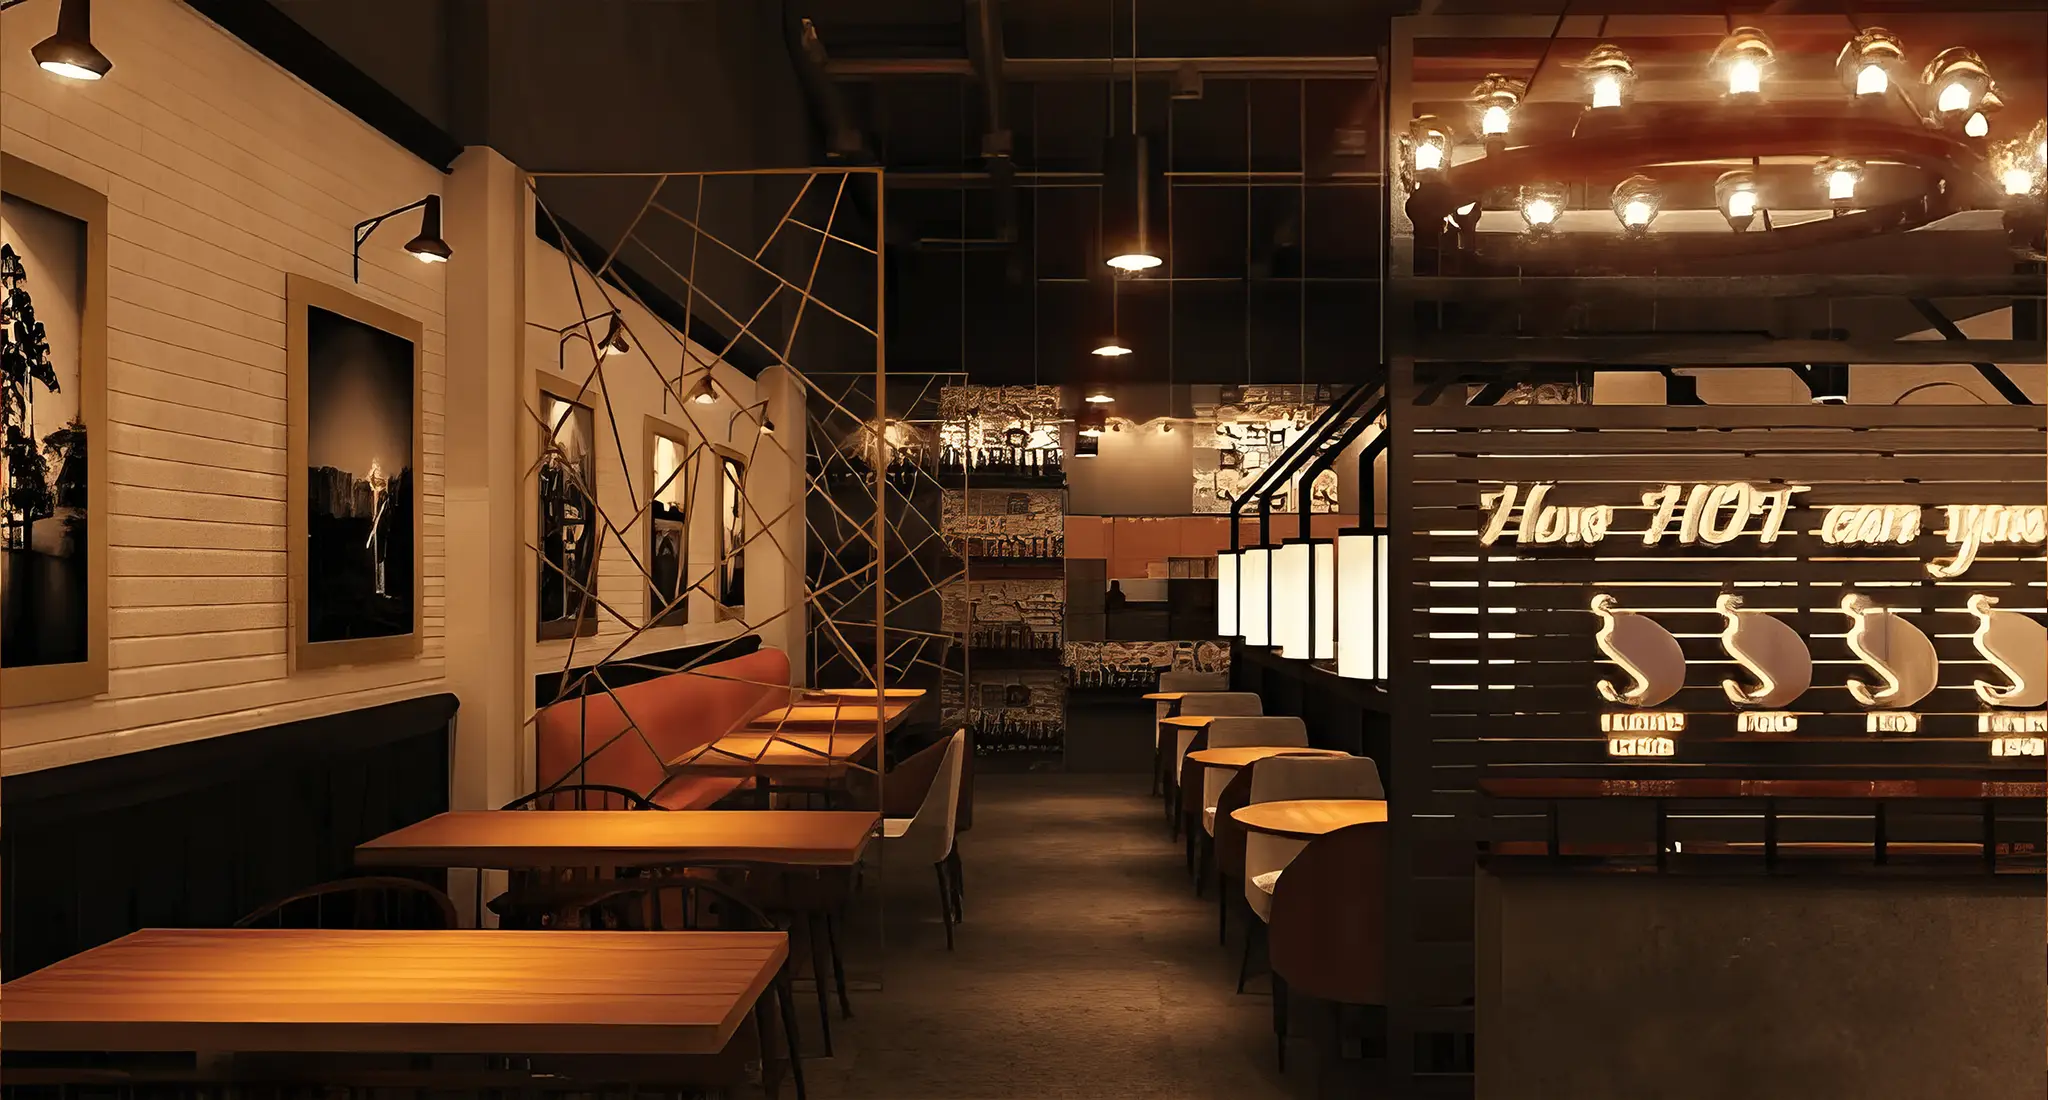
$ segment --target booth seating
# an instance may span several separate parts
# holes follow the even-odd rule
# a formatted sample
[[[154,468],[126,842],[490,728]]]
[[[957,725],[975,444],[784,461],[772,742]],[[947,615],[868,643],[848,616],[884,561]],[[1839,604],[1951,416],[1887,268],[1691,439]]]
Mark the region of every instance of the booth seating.
[[[1196,881],[1197,897],[1201,895],[1212,859],[1219,797],[1235,773],[1228,769],[1202,766],[1192,761],[1185,761],[1180,782],[1189,790],[1201,789],[1201,803],[1187,805],[1184,810],[1189,841],[1194,848],[1193,871]],[[1308,748],[1308,727],[1303,719],[1293,716],[1238,716],[1217,718],[1206,728],[1203,747],[1210,748],[1282,746]],[[1199,832],[1195,827],[1198,816],[1200,827]]]
[[[1173,671],[1160,673],[1157,691],[1162,692],[1222,692],[1228,689],[1228,673],[1214,672]],[[1158,722],[1172,715],[1175,704],[1164,700],[1155,701],[1155,719],[1153,729],[1155,755],[1152,794],[1158,796],[1164,772],[1164,757]]]
[[[1249,803],[1313,799],[1383,799],[1385,793],[1374,761],[1365,757],[1335,756],[1279,756],[1260,761],[1249,792]],[[1246,836],[1242,893],[1259,922],[1248,930],[1240,970],[1238,989],[1240,993],[1249,970],[1252,942],[1271,919],[1274,890],[1288,864],[1307,846],[1304,841],[1255,832]]]
[[[1330,1004],[1337,1018],[1334,1036],[1340,1042],[1344,1007],[1385,1005],[1386,823],[1350,825],[1310,841],[1293,859],[1271,895],[1268,952],[1273,981],[1274,1019],[1280,1066],[1284,1071],[1290,995],[1301,995]]]
[[[1195,692],[1183,696],[1179,703],[1178,717],[1219,716],[1257,716],[1263,714],[1263,700],[1258,694],[1249,692]],[[1177,834],[1182,805],[1182,796],[1178,781],[1195,731],[1183,729],[1177,731],[1167,770],[1167,806],[1169,823]]]
[[[748,782],[740,777],[669,775],[664,762],[714,740],[791,701],[789,659],[782,650],[765,647],[745,655],[605,691],[600,688],[580,698],[562,700],[543,709],[536,719],[538,781],[542,789],[567,782],[620,787],[646,795],[659,809],[705,809]]]

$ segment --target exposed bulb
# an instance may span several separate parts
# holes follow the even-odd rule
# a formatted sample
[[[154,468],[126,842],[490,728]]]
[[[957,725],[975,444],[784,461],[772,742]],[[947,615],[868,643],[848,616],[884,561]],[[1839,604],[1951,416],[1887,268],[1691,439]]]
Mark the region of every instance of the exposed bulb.
[[[1523,206],[1524,217],[1533,226],[1547,226],[1553,224],[1559,215],[1557,205],[1549,199],[1537,198],[1530,201]]]
[[[2023,196],[2031,193],[2034,185],[2034,173],[2028,169],[2016,166],[2006,168],[2001,174],[2001,181],[2005,195],[2010,196]]]
[[[1414,166],[1417,171],[1436,171],[1442,169],[1444,156],[1441,146],[1426,142],[1416,145],[1414,153]]]
[[[55,75],[69,79],[87,81],[96,81],[102,78],[102,73],[68,62],[60,61],[46,61],[41,63],[41,68]]]
[[[1951,81],[1942,87],[1937,99],[1937,110],[1946,113],[1959,112],[1971,107],[1972,95],[1970,88],[1961,81]]]
[[[1505,135],[1509,128],[1510,113],[1505,107],[1498,105],[1490,105],[1484,111],[1482,117],[1482,131],[1484,136],[1496,136]]]
[[[1621,81],[1618,76],[1611,74],[1601,74],[1593,80],[1591,106],[1595,109],[1621,107],[1622,97]]]
[[[429,264],[440,263],[447,263],[448,257],[425,252],[414,252],[413,254],[420,262]],[[91,79],[97,79],[96,76]]]
[[[1726,209],[1727,216],[1734,218],[1750,217],[1756,214],[1758,206],[1757,193],[1751,189],[1732,190],[1727,196]]]
[[[1855,94],[1859,96],[1884,94],[1888,90],[1889,82],[1888,75],[1882,66],[1875,64],[1867,64],[1858,71],[1856,81]]]
[[[1624,225],[1633,228],[1648,227],[1654,210],[1650,203],[1641,199],[1633,199],[1624,204],[1622,220]]]
[[[1853,200],[1857,181],[1854,173],[1845,169],[1838,169],[1829,173],[1827,177],[1828,199],[1833,200]]]
[[[1730,62],[1728,69],[1728,91],[1730,95],[1757,94],[1761,92],[1762,67],[1756,60],[1745,57],[1738,57]]]
[[[1163,262],[1161,258],[1149,253],[1130,253],[1115,256],[1106,261],[1107,265],[1119,270],[1129,272],[1148,270],[1160,266]]]
[[[1985,115],[1980,111],[1972,113],[1965,123],[1963,132],[1968,136],[1974,138],[1982,138],[1988,134],[1988,121]]]

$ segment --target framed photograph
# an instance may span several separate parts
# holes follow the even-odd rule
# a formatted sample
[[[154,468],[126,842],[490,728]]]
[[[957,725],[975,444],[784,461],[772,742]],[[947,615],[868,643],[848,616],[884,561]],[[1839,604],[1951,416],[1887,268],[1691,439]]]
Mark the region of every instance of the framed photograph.
[[[292,671],[413,658],[421,651],[423,493],[419,474],[422,442],[421,354],[423,330],[419,321],[308,277],[288,274],[288,472],[289,666]]]
[[[543,640],[592,635],[597,631],[597,568],[600,520],[597,503],[594,403],[602,398],[601,391],[584,389],[575,382],[543,373],[538,375],[537,410],[541,435],[541,456],[536,468],[537,532],[537,637]]]
[[[107,577],[105,392],[107,203],[104,195],[32,163],[9,156],[0,159],[0,425],[0,672],[0,704],[10,708],[103,694],[107,685]]]
[[[742,618],[745,610],[745,548],[747,540],[745,482],[745,462],[739,455],[721,448],[716,451],[719,471],[719,569],[717,579],[717,596],[721,619]]]
[[[690,577],[688,522],[692,501],[691,455],[685,430],[651,415],[646,418],[646,441],[649,496],[645,567],[650,580],[646,618],[649,626],[677,626],[687,624]]]

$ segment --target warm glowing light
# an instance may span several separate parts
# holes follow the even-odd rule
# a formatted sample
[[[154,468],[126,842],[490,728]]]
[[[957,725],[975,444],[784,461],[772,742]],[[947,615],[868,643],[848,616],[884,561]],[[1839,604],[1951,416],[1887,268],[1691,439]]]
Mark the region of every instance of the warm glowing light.
[[[1470,99],[1480,132],[1486,139],[1503,138],[1511,129],[1513,113],[1526,93],[1528,83],[1491,72],[1475,86]]]
[[[1658,215],[1661,195],[1657,182],[1647,176],[1638,174],[1627,178],[1615,188],[1611,201],[1611,207],[1624,229],[1633,234],[1640,234],[1647,230]]]
[[[709,405],[717,402],[717,396],[708,375],[694,387],[689,396],[692,402],[702,405]]]
[[[54,61],[41,63],[44,70],[59,76],[74,80],[95,81],[101,78],[101,73],[67,62]]]
[[[448,262],[449,257],[425,252],[416,252],[412,255],[422,263],[444,263]]]
[[[1827,197],[1840,213],[1856,196],[1856,191],[1862,177],[1864,166],[1856,160],[1841,158],[1829,158],[1816,165],[1815,173],[1825,190]]]
[[[1440,145],[1428,142],[1416,144],[1414,152],[1414,166],[1417,171],[1435,171],[1443,168],[1444,152]]]
[[[1640,199],[1632,199],[1623,206],[1622,219],[1623,224],[1630,227],[1647,227],[1651,220],[1654,208],[1648,201]]]
[[[1858,71],[1856,79],[1855,95],[1880,95],[1888,91],[1889,79],[1887,74],[1881,66],[1874,64],[1867,64]]]
[[[1973,99],[1971,89],[1961,81],[1952,81],[1942,87],[1937,100],[1937,110],[1949,113],[1962,111],[1970,107]]]
[[[1133,349],[1116,337],[1112,336],[1103,339],[1091,350],[1092,354],[1104,357],[1119,357],[1132,354]]]
[[[1107,265],[1122,271],[1131,272],[1147,270],[1159,267],[1163,262],[1161,258],[1149,253],[1127,253],[1111,257],[1106,261]]]
[[[1336,553],[1336,629],[1335,646],[1338,676],[1368,680],[1386,680],[1389,664],[1387,589],[1388,585],[1388,564],[1387,535],[1361,532],[1345,532],[1338,537]]]
[[[1103,433],[1103,428],[1098,425],[1090,424],[1079,428],[1078,433],[1081,437],[1092,438],[1099,438]]]
[[[1903,66],[1905,55],[1902,39],[1881,27],[1871,27],[1861,31],[1846,44],[1837,60],[1837,66],[1841,79],[1857,97],[1881,96],[1888,91],[1892,79],[1891,70]]]
[[[1247,645],[1270,646],[1269,617],[1271,596],[1269,570],[1272,548],[1254,547],[1242,551],[1240,566],[1239,605],[1239,624],[1242,637]]]
[[[1762,67],[1756,59],[1741,57],[1732,61],[1728,68],[1728,91],[1730,95],[1757,94],[1761,92]]]
[[[1560,212],[1555,202],[1545,198],[1536,198],[1525,203],[1522,209],[1523,216],[1532,227],[1547,227],[1555,222]]]
[[[1974,138],[1981,138],[1987,135],[1989,129],[1987,117],[1981,112],[1973,112],[1965,123],[1964,128],[1965,135]]]
[[[1097,388],[1086,395],[1084,400],[1091,404],[1104,404],[1113,403],[1114,397],[1105,389]]]
[[[1830,173],[1827,178],[1828,196],[1831,200],[1846,200],[1853,199],[1857,182],[1854,173],[1847,170],[1837,170]]]
[[[1622,102],[1621,79],[1615,74],[1601,74],[1593,79],[1591,106],[1595,109],[1620,107]]]
[[[1487,136],[1505,135],[1509,128],[1510,114],[1507,108],[1499,105],[1487,106],[1482,115],[1482,133]]]
[[[2012,196],[2019,196],[2028,194],[2033,190],[2035,177],[2032,171],[2019,167],[2011,167],[2004,170],[2000,177],[2005,194]]]
[[[1218,634],[1222,637],[1232,637],[1238,634],[1238,572],[1239,553],[1230,551],[1220,551],[1217,560],[1217,582]]]
[[[1726,212],[1729,217],[1749,217],[1755,215],[1757,208],[1757,196],[1755,190],[1746,188],[1731,191],[1727,197]]]

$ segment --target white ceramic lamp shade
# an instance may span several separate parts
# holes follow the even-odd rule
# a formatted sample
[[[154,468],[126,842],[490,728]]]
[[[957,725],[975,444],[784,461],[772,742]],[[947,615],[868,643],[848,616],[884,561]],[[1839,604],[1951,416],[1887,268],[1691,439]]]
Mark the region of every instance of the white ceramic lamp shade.
[[[1336,654],[1338,675],[1348,678],[1370,680],[1387,680],[1389,669],[1387,586],[1387,535],[1349,532],[1338,537],[1336,545]]]
[[[1238,625],[1245,644],[1255,646],[1271,646],[1270,617],[1271,593],[1269,585],[1270,566],[1273,550],[1267,547],[1255,547],[1242,551],[1239,569],[1239,598]]]
[[[1220,637],[1233,637],[1239,634],[1238,599],[1239,565],[1239,551],[1222,551],[1218,553],[1217,568],[1217,599],[1218,633]]]
[[[1335,601],[1335,546],[1330,540],[1288,541],[1273,553],[1272,563],[1270,624],[1273,644],[1278,647],[1282,657],[1290,659],[1328,659],[1335,655],[1334,605]]]

